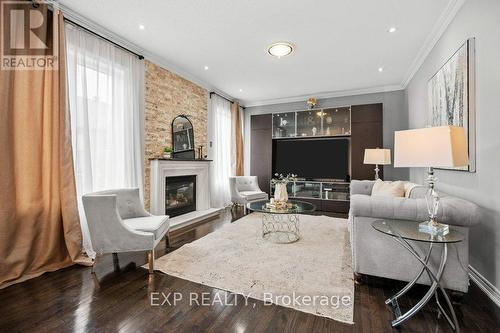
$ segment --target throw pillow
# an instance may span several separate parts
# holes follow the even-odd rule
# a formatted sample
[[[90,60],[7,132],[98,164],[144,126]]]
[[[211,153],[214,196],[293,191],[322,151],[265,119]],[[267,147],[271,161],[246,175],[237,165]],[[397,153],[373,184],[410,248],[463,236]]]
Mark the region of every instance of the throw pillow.
[[[419,185],[414,183],[408,182],[404,182],[405,193],[405,197],[408,198],[410,197],[411,191],[416,187],[421,185]]]
[[[398,197],[405,197],[405,187],[403,181],[397,181],[391,182],[389,181],[385,182],[379,179],[378,178],[373,186],[371,196]]]

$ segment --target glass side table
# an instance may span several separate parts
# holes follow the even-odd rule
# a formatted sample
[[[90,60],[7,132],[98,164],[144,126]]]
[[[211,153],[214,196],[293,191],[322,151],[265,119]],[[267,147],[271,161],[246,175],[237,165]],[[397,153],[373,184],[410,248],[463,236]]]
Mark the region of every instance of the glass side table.
[[[274,209],[266,207],[267,200],[259,200],[247,204],[247,209],[253,211],[262,213],[262,237],[267,240],[277,243],[292,243],[298,241],[300,238],[299,226],[300,222],[300,214],[313,212],[316,207],[312,204],[307,202],[295,200],[289,200],[288,202],[292,204],[292,208],[278,209]]]
[[[464,236],[459,232],[452,230],[445,236],[433,236],[429,234],[418,231],[419,222],[386,219],[384,220],[377,220],[372,223],[372,227],[376,230],[390,236],[406,249],[407,251],[415,257],[422,266],[418,274],[402,289],[393,296],[387,299],[385,303],[392,306],[392,310],[395,318],[392,322],[392,326],[394,327],[409,319],[425,306],[434,295],[439,310],[443,315],[454,331],[459,332],[459,327],[454,309],[450,300],[440,281],[446,264],[448,244],[460,242],[464,240]],[[420,301],[415,304],[411,309],[404,313],[402,313],[397,300],[402,296],[414,285],[424,272],[425,270],[431,282],[430,288]],[[434,245],[442,245],[442,249],[440,263],[437,272],[433,272],[431,268],[428,264]],[[429,244],[428,252],[423,255],[419,254],[410,243],[410,241],[424,242]],[[440,290],[446,303],[449,313],[444,308],[440,302],[438,292]]]

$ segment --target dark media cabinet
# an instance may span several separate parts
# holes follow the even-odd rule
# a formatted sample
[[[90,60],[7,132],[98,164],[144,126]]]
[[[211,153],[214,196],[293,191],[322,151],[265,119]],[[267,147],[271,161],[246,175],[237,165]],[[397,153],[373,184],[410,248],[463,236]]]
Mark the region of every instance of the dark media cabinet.
[[[286,113],[289,118],[291,114],[297,113],[285,123],[285,131],[276,131],[276,114],[251,115],[251,149],[250,174],[254,176],[258,176],[260,189],[268,193],[272,193],[270,182],[272,175],[273,149],[273,140],[280,140],[284,138],[305,139],[321,139],[331,137],[349,137],[350,175],[351,179],[374,179],[374,166],[363,164],[365,148],[372,148],[383,147],[383,106],[380,102],[376,104],[354,105],[347,107],[334,107],[312,110],[282,112],[278,114]],[[349,182],[313,181],[298,181],[288,185],[289,198],[313,203],[318,211],[347,213],[349,209]],[[324,119],[318,119],[314,131],[302,129],[299,123],[300,117],[312,113],[318,117],[325,117],[332,114],[329,130]],[[337,117],[332,113],[337,109],[345,110],[350,107],[350,124],[345,126],[345,117]],[[384,177],[382,169],[379,177]]]
[[[317,211],[325,211],[343,213],[348,213],[349,210],[350,182],[328,181],[317,181],[297,180],[287,184],[287,190],[289,199],[295,199],[308,202],[315,205]],[[275,192],[271,184],[271,193]]]

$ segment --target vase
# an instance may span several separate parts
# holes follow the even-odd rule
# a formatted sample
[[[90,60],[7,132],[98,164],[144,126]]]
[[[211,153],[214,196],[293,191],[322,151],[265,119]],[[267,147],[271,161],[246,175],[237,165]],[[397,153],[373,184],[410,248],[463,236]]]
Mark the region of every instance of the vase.
[[[275,201],[280,202],[287,202],[288,200],[287,187],[285,183],[277,183],[275,186],[274,197]]]

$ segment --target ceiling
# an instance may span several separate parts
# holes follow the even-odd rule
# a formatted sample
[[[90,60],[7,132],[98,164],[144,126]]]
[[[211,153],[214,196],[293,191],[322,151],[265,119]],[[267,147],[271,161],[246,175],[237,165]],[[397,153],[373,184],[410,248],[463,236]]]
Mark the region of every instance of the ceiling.
[[[450,8],[457,0],[283,0],[151,0],[145,1],[123,0],[60,0],[62,4],[86,18],[109,30],[202,82],[209,88],[215,88],[242,101],[244,105],[259,104],[297,96],[337,94],[350,91],[373,91],[401,89],[423,48]],[[278,59],[268,55],[266,46],[279,41],[287,41],[295,46],[294,52],[289,56]],[[395,33],[389,33],[388,29],[394,25],[397,29]],[[144,30],[139,29],[139,25],[144,25]]]

